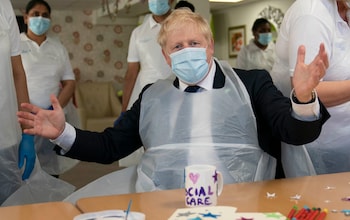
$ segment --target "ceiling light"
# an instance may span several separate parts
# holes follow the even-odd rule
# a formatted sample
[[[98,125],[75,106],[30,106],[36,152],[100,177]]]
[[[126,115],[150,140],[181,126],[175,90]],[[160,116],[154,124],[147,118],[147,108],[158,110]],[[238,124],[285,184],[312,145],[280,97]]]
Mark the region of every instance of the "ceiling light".
[[[215,2],[230,3],[234,3],[244,1],[242,0],[208,0],[211,2]]]

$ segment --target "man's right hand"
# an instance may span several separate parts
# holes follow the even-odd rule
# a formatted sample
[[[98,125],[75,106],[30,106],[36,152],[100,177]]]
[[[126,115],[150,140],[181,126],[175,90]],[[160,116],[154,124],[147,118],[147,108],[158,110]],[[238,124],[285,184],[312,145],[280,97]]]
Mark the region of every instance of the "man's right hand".
[[[23,130],[24,133],[32,135],[37,135],[42,136],[46,138],[52,139],[56,139],[60,135],[61,135],[64,130],[65,126],[65,118],[63,110],[61,107],[57,98],[55,95],[51,95],[50,97],[53,108],[53,110],[48,110],[42,109],[34,105],[27,103],[22,103],[21,107],[28,111],[19,111],[17,114],[18,120],[26,129]]]

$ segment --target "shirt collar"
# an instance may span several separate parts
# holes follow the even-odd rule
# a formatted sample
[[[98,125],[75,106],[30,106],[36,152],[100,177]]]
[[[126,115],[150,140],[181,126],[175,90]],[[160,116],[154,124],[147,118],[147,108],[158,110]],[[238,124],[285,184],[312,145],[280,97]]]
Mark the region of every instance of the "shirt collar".
[[[151,29],[152,29],[157,26],[160,26],[160,24],[155,21],[151,13],[150,15],[149,13],[148,17],[148,21]]]
[[[21,40],[24,41],[30,41],[35,43],[36,45],[36,42],[30,39],[26,34],[27,33],[22,32],[20,35]],[[41,45],[42,45],[47,42],[50,42],[51,40],[46,34],[46,38]]]
[[[23,31],[20,35],[21,40],[24,41],[29,41],[30,40],[27,35],[26,35]]]

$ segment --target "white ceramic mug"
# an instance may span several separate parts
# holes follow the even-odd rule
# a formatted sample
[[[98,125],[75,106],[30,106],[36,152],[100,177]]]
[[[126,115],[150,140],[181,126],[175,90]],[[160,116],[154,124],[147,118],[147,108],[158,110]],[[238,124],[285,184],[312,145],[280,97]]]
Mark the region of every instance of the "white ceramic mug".
[[[217,203],[217,197],[221,194],[223,187],[223,178],[221,172],[217,171],[215,166],[209,165],[202,165],[199,164],[195,165],[190,165],[185,167],[184,175],[185,185],[185,202],[186,206],[190,207],[209,206],[215,206]]]

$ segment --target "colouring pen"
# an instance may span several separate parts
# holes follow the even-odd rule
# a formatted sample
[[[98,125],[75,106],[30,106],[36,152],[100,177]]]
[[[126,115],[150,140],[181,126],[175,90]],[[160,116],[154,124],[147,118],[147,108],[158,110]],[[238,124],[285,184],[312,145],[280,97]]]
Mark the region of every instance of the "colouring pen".
[[[127,210],[124,212],[126,212],[125,216],[125,220],[127,220],[130,210],[132,202],[132,200],[131,198],[128,204]]]
[[[309,216],[306,216],[308,217],[304,219],[306,220],[314,220],[319,214],[321,210],[320,208],[312,208],[314,209],[310,212]]]
[[[296,218],[294,219],[300,219],[303,215],[304,217],[304,215],[307,211],[307,207],[304,206],[303,208],[298,211],[294,217]]]
[[[303,213],[298,219],[299,220],[306,220],[309,215],[311,215],[312,211],[310,208],[306,207],[305,206],[305,211]]]
[[[320,213],[316,218],[315,220],[324,220],[325,219],[328,212],[328,211],[329,210],[325,209],[321,212]]]
[[[297,211],[297,206],[293,206],[293,207],[288,214],[287,218],[288,220],[292,220],[292,219]]]

